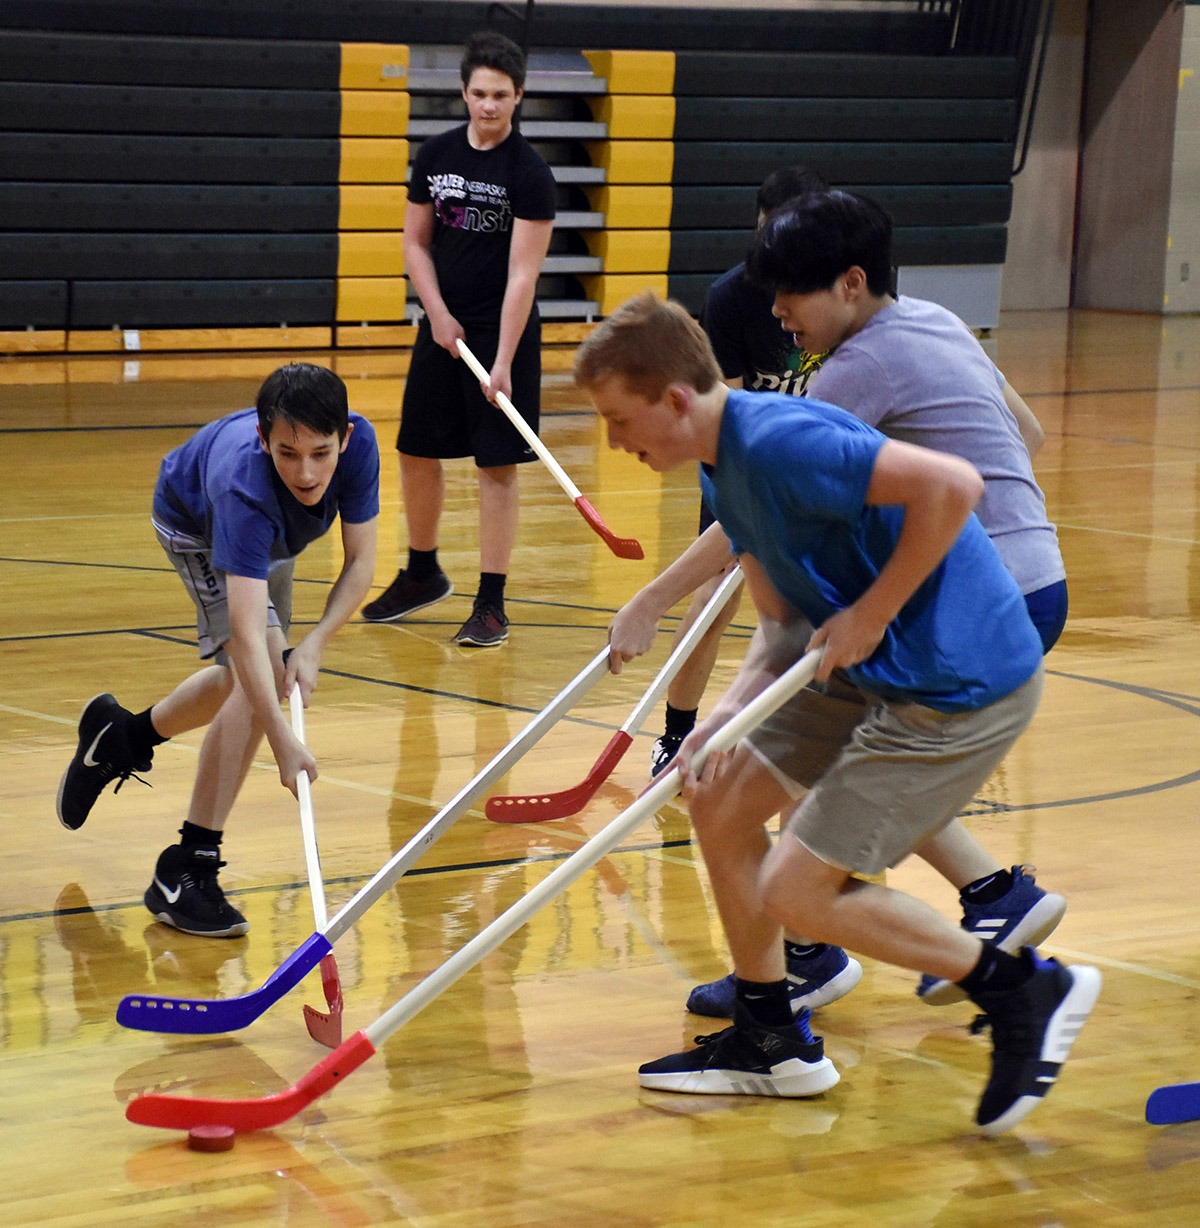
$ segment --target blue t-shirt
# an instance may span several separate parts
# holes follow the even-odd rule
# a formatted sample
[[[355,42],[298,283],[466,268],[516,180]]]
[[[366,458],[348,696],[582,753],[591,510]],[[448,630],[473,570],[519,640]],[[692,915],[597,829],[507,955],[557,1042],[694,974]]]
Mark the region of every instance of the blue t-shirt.
[[[878,452],[887,438],[835,406],[782,394],[730,391],[724,407],[715,466],[702,466],[701,485],[736,553],[747,552],[760,563],[778,592],[816,628],[833,614],[853,604],[873,582],[893,552],[904,519],[901,507],[868,505],[865,500]],[[1009,694],[1033,676],[1042,659],[1042,646],[1016,584],[973,514],[949,552],[893,620],[872,657],[846,671],[861,689],[890,699],[914,701],[944,712],[979,709]]]
[[[248,408],[211,422],[163,459],[152,505],[155,520],[166,528],[187,534],[211,545],[213,567],[234,575],[266,579],[271,563],[298,555],[309,544],[326,533],[339,513],[347,524],[371,521],[379,512],[379,455],[374,428],[368,420],[352,412],[349,417],[354,428],[320,503],[306,508],[287,490],[257,435],[257,411]]]

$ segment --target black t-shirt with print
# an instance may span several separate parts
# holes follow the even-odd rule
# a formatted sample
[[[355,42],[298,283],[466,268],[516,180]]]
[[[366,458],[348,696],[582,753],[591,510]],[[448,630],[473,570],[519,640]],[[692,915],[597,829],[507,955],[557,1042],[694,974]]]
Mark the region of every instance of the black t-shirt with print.
[[[742,378],[744,389],[752,391],[774,391],[803,396],[812,373],[819,367],[824,355],[814,356],[796,346],[791,334],[785,331],[771,313],[773,295],[746,278],[743,263],[720,276],[710,287],[700,313],[700,323],[709,338],[722,373],[727,378]]]
[[[550,220],[555,217],[555,183],[548,165],[516,129],[500,145],[484,151],[471,148],[465,124],[423,142],[414,158],[408,192],[410,202],[434,205],[433,254],[440,292],[450,312],[463,324],[497,324],[507,282],[513,219]]]

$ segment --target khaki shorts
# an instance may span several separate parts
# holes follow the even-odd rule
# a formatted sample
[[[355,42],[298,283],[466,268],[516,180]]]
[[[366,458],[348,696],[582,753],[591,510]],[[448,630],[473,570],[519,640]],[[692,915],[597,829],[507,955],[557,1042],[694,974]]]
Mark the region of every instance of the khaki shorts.
[[[979,790],[1032,719],[1041,695],[1044,675],[1040,665],[1036,674],[1013,693],[980,710],[947,714],[919,704],[890,702],[862,693],[844,678],[835,677],[826,689],[808,688],[781,709],[746,740],[750,749],[794,799],[808,791],[785,825],[813,854],[828,864],[869,876],[899,863],[961,812]]]
[[[211,545],[201,539],[169,529],[152,520],[156,536],[182,581],[197,610],[197,633],[200,656],[204,659],[215,658],[218,665],[229,666],[228,658],[223,648],[231,633],[226,574],[212,566]],[[294,559],[285,559],[272,565],[268,575],[268,599],[267,626],[280,628],[286,637],[291,621]]]

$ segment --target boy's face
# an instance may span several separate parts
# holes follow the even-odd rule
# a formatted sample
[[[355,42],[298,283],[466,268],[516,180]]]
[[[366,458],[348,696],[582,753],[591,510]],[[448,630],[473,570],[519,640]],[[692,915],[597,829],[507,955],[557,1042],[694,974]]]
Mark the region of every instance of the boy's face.
[[[782,327],[793,334],[796,345],[811,354],[822,354],[833,349],[857,330],[857,295],[848,283],[848,275],[842,275],[831,288],[800,294],[776,290],[772,312],[781,322]]]
[[[622,377],[612,376],[585,390],[606,425],[609,448],[624,450],[655,471],[663,472],[695,459],[686,449],[680,421],[680,405],[683,389],[669,385],[658,400],[653,402],[628,389]]]
[[[346,449],[354,424],[349,424],[345,438],[339,441],[337,434],[319,434],[303,424],[292,424],[277,419],[272,425],[269,438],[264,438],[260,427],[259,436],[263,448],[270,456],[279,476],[291,494],[304,506],[316,506],[326,492],[337,466],[339,455]]]
[[[504,138],[512,124],[514,113],[524,91],[516,89],[512,80],[507,74],[491,68],[481,67],[474,69],[467,84],[461,89],[466,103],[472,128],[484,139],[497,141]]]

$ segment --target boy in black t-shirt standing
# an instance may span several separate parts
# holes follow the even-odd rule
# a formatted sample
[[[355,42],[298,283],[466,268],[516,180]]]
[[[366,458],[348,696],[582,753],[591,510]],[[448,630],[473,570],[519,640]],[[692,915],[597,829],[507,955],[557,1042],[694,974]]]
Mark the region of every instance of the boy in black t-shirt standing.
[[[405,267],[424,309],[410,364],[397,443],[409,546],[408,562],[385,592],[361,610],[366,621],[391,622],[448,597],[454,588],[437,561],[438,533],[444,497],[443,459],[474,456],[479,481],[480,582],[471,615],[454,638],[459,644],[480,647],[500,645],[508,636],[503,593],[519,517],[517,466],[536,456],[493,402],[498,392],[510,396],[529,425],[537,431],[540,405],[540,322],[535,301],[536,283],[549,245],[555,213],[555,184],[549,167],[514,127],[514,113],[524,93],[525,59],[515,42],[493,31],[472,36],[461,63],[462,93],[469,113],[468,123],[423,142],[412,164],[405,228]],[[463,338],[490,373],[489,383],[480,384],[459,357],[455,342]]]

